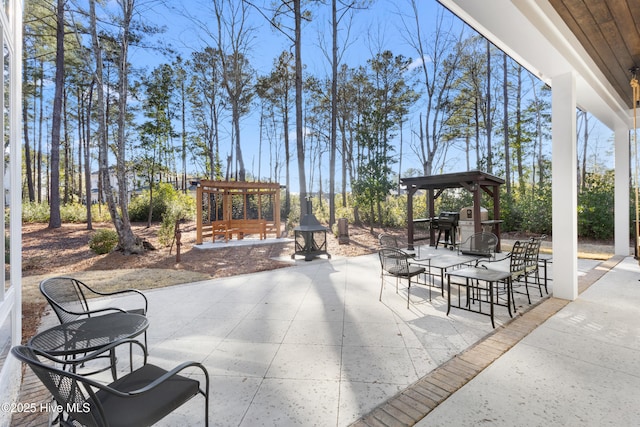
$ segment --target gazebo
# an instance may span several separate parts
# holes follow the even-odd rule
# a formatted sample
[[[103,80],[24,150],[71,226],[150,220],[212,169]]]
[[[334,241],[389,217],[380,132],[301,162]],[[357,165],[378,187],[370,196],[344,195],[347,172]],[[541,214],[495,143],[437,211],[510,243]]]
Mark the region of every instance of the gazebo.
[[[435,215],[434,201],[447,189],[464,188],[473,194],[473,217],[475,233],[482,231],[483,225],[491,225],[494,233],[498,238],[498,250],[500,250],[500,211],[499,186],[504,184],[504,180],[488,173],[476,170],[472,171],[417,177],[401,178],[401,183],[406,186],[407,191],[408,239],[409,248],[413,249],[414,237],[414,221],[424,221],[424,219],[414,219],[413,204],[413,198],[418,190],[426,190],[428,199],[428,220],[433,219]],[[481,214],[481,190],[491,196],[493,203],[493,220],[482,220]],[[430,242],[434,242],[434,229],[430,227],[429,234]]]
[[[211,235],[213,241],[217,235],[223,235],[226,241],[236,233],[238,239],[242,239],[245,234],[259,234],[260,238],[266,238],[266,233],[273,233],[277,239],[281,236],[280,201],[280,184],[276,183],[201,180],[196,191],[197,217],[196,244],[202,244],[203,237]]]

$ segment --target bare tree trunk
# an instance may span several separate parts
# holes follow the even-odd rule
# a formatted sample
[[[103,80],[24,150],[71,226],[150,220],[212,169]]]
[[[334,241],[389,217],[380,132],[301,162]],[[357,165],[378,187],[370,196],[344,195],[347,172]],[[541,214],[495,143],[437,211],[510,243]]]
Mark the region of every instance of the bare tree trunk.
[[[426,92],[426,106],[424,116],[424,123],[421,127],[420,147],[419,151],[425,175],[430,175],[435,167],[436,155],[446,149],[447,142],[442,139],[442,126],[447,120],[440,106],[448,101],[455,76],[454,72],[458,67],[457,63],[460,59],[458,48],[463,33],[457,36],[457,40],[449,36],[443,25],[443,14],[439,12],[435,19],[434,35],[430,37],[428,43],[423,37],[420,30],[424,27],[420,21],[419,16],[421,2],[416,0],[408,0],[412,13],[411,18],[415,26],[414,33],[407,34],[407,38],[414,49],[418,58],[430,58],[430,61],[420,61],[424,88]]]
[[[303,111],[302,100],[303,96],[302,77],[302,66],[301,47],[302,43],[301,32],[301,20],[302,16],[301,9],[301,0],[294,0],[295,38],[294,36],[295,46],[295,90],[296,94],[295,98],[296,120],[296,136],[297,158],[299,179],[300,201],[300,211],[301,219],[307,212],[307,205],[306,201],[307,195],[307,190],[305,164],[305,149],[303,135]]]
[[[332,0],[332,71],[331,94],[331,127],[330,144],[329,175],[329,229],[335,222],[335,177],[337,140],[337,90],[338,68],[338,48],[337,44],[338,30],[337,9],[336,0]]]
[[[72,167],[72,160],[70,143],[70,139],[68,131],[68,118],[69,116],[67,106],[67,92],[65,88],[63,91],[63,121],[64,137],[63,141],[64,155],[64,187],[63,204],[68,205],[71,191]]]
[[[240,120],[239,105],[234,105],[232,116],[233,116],[233,119],[235,131],[235,149],[236,157],[238,164],[238,181],[242,182],[246,181],[246,172],[242,152],[240,140]]]
[[[349,161],[347,151],[347,139],[345,135],[342,135],[341,140],[342,144],[342,163],[341,172],[342,184],[341,188],[342,202],[342,207],[347,207],[347,170]]]
[[[285,218],[288,219],[291,211],[291,188],[290,165],[291,155],[290,151],[289,128],[289,109],[288,107],[283,110],[283,124],[284,132],[283,136],[284,140],[285,158]]]
[[[91,126],[91,115],[93,102],[93,90],[95,82],[92,80],[88,94],[88,99],[86,108],[87,114],[86,120],[85,143],[85,151],[84,174],[87,203],[87,229],[92,230],[92,215],[91,211],[92,201],[91,175],[90,154]]]
[[[467,132],[465,136],[465,144],[466,150],[465,148],[466,166],[466,170],[471,170],[470,165],[470,161],[471,141],[471,137],[469,133]]]
[[[511,194],[511,162],[510,153],[509,130],[509,114],[508,110],[509,106],[508,81],[508,66],[507,55],[503,53],[503,124],[505,159],[505,176],[506,192],[509,197]]]
[[[476,163],[476,168],[480,170],[480,163],[481,159],[480,152],[480,102],[481,100],[479,96],[476,96],[474,108],[475,120],[475,141]]]
[[[127,59],[127,48],[129,37],[129,26],[132,10],[133,0],[124,0],[123,6],[123,30],[121,50],[119,80],[121,90],[120,97],[120,112],[117,147],[117,175],[119,187],[119,201],[122,217],[118,211],[110,181],[108,159],[108,140],[106,130],[106,114],[104,100],[104,96],[102,50],[99,43],[96,26],[95,0],[90,0],[90,10],[92,41],[96,64],[95,79],[98,91],[97,106],[98,112],[99,168],[101,181],[111,218],[119,237],[119,247],[126,254],[143,252],[142,244],[138,244],[131,230],[127,210],[127,187],[124,163],[124,124],[126,109]]]
[[[518,185],[521,190],[521,195],[525,194],[526,188],[524,180],[524,172],[522,148],[522,76],[522,67],[518,65],[517,93],[516,112],[516,122],[517,126],[516,141],[516,148],[517,146],[516,154],[518,181]]]
[[[403,124],[404,120],[401,118],[399,123],[400,127],[400,132],[399,130],[400,136],[400,141],[398,166],[397,189],[397,195],[401,195],[401,182],[400,182],[402,171],[403,146]]]
[[[37,194],[37,202],[42,204],[42,152],[43,154],[42,145],[44,118],[43,109],[44,111],[44,64],[43,60],[40,60],[40,82],[39,91],[40,93],[39,98],[40,102],[39,107],[39,129],[38,138],[37,159],[36,164],[37,174],[36,178]]]
[[[488,39],[486,42],[487,52],[487,70],[486,93],[486,119],[485,124],[487,135],[487,172],[491,174],[493,170],[492,135],[492,119],[491,110],[492,106],[491,95],[491,75],[492,71],[491,60],[491,43]]]
[[[128,82],[128,49],[130,37],[130,29],[132,17],[134,12],[135,0],[120,0],[122,11],[122,29],[120,45],[118,79],[119,83],[119,106],[116,160],[116,173],[118,185],[120,215],[115,215],[114,224],[119,236],[119,248],[126,254],[143,253],[144,249],[140,240],[136,238],[131,229],[128,211],[128,187],[125,157],[125,132],[127,112]]]
[[[103,62],[102,49],[100,45],[97,33],[96,23],[95,0],[90,0],[90,24],[92,39],[93,53],[95,57],[96,71],[95,69],[94,78],[97,89],[97,116],[98,124],[97,135],[98,143],[99,183],[98,187],[106,201],[113,222],[116,223],[117,212],[109,178],[108,153],[108,145],[106,123],[105,98],[103,80]],[[99,201],[102,202],[102,196]]]
[[[83,186],[82,182],[83,176],[83,172],[82,168],[83,162],[83,152],[85,135],[84,134],[84,99],[84,95],[82,85],[79,84],[77,88],[77,116],[78,124],[77,122],[78,138],[78,179],[77,196],[80,203],[82,203],[82,190]]]
[[[537,83],[532,75],[530,77],[532,81],[532,86],[535,105],[536,127],[537,139],[537,162],[539,178],[538,179],[539,184],[542,184],[544,175],[543,169],[542,150],[542,141],[543,137],[542,130],[542,125],[541,102],[537,94],[536,87]],[[534,178],[536,173],[533,173]]]
[[[181,84],[181,90],[182,94],[181,98],[182,118],[181,117],[182,133],[181,137],[182,143],[182,167],[183,171],[182,176],[182,183],[181,188],[186,195],[188,189],[187,178],[187,143],[186,120],[186,114],[185,99],[186,95],[185,90],[185,85],[183,81]]]
[[[65,74],[64,65],[64,10],[65,0],[57,0],[56,52],[55,93],[53,107],[50,160],[51,178],[49,189],[50,213],[49,228],[61,228],[60,201],[60,195],[59,186],[60,172],[59,168],[60,160],[60,143],[62,103]]]
[[[28,103],[23,101],[22,105],[23,127],[23,134],[25,150],[25,165],[27,181],[28,197],[30,202],[35,202],[35,197],[32,170],[32,164],[31,151],[29,139],[28,112]],[[23,78],[25,82],[27,79],[27,69],[26,65],[23,69]]]

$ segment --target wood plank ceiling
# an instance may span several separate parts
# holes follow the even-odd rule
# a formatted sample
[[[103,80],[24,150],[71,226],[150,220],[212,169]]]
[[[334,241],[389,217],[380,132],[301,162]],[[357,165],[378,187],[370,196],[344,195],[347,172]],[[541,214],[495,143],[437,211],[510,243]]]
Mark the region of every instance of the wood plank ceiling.
[[[640,67],[640,0],[549,0],[550,3],[579,41],[618,93],[630,108],[633,108],[632,94],[630,82],[632,74],[629,70],[635,66]]]

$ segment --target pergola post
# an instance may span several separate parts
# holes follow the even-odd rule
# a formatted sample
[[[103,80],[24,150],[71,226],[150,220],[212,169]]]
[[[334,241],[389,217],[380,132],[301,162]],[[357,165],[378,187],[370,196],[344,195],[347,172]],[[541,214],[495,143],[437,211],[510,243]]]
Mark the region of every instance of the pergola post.
[[[429,204],[428,208],[429,212],[429,218],[432,218],[431,219],[435,217],[435,194],[434,189],[428,189],[428,196]],[[435,230],[430,223],[429,230],[429,237],[430,245],[434,245],[435,237]]]
[[[203,190],[201,185],[198,185],[196,189],[196,204],[197,208],[196,223],[196,244],[200,245],[203,241],[202,235],[203,217],[202,212]]]
[[[481,185],[478,183],[473,183],[473,210],[474,228],[474,232],[478,233],[482,231],[481,216]]]
[[[415,250],[413,245],[414,241],[414,233],[413,210],[413,196],[416,190],[414,187],[411,186],[407,188],[408,193],[407,202],[407,213],[408,219],[407,217],[408,235],[408,250]]]
[[[493,195],[493,218],[496,219],[500,218],[500,195],[499,186],[492,187],[493,192],[492,197]],[[500,222],[495,222],[493,230],[498,239],[498,243],[497,247],[499,252],[501,252],[501,239]]]

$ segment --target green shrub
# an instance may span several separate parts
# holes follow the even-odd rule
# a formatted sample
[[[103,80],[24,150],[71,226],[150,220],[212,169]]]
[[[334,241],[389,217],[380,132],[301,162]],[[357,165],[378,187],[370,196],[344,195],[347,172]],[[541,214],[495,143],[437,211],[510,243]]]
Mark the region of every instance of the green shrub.
[[[70,223],[79,223],[86,222],[87,218],[86,210],[86,206],[79,203],[73,203],[65,205],[61,205],[60,210],[61,218],[63,222]]]
[[[598,239],[611,239],[614,234],[614,174],[612,170],[604,174],[587,174],[586,179],[585,188],[578,194],[578,235],[582,237],[586,237]]]
[[[169,247],[173,241],[175,232],[175,226],[178,221],[187,220],[195,218],[195,202],[192,197],[181,194],[176,199],[175,203],[171,204],[163,216],[161,226],[158,232],[159,243]]]
[[[92,221],[99,222],[110,222],[112,221],[109,210],[107,205],[103,204],[92,204],[91,209]]]
[[[337,205],[336,208],[336,221],[340,219],[341,218],[346,218],[349,224],[353,224],[355,222],[353,208],[348,206],[346,207],[340,206],[342,205]]]
[[[25,201],[22,206],[22,219],[24,223],[48,223],[50,216],[50,206],[46,203],[27,202]],[[65,205],[61,205],[60,209],[61,221],[64,223],[83,223],[87,222],[86,205],[75,202]],[[92,221],[99,222],[111,222],[111,218],[109,212],[108,207],[103,204],[92,204],[91,209]]]
[[[46,203],[24,202],[22,206],[22,218],[23,222],[28,223],[48,223],[50,215],[49,205]]]
[[[115,248],[118,243],[118,236],[115,230],[109,229],[98,229],[94,234],[90,240],[89,245],[92,251],[99,255],[106,254],[110,252]]]
[[[153,200],[152,221],[162,221],[163,217],[170,209],[174,204],[182,204],[190,211],[189,218],[195,218],[195,201],[192,196],[175,189],[172,184],[166,183],[161,183],[154,186],[153,193]],[[151,194],[149,190],[145,190],[140,194],[134,197],[129,204],[129,216],[132,221],[148,221],[150,200]]]

